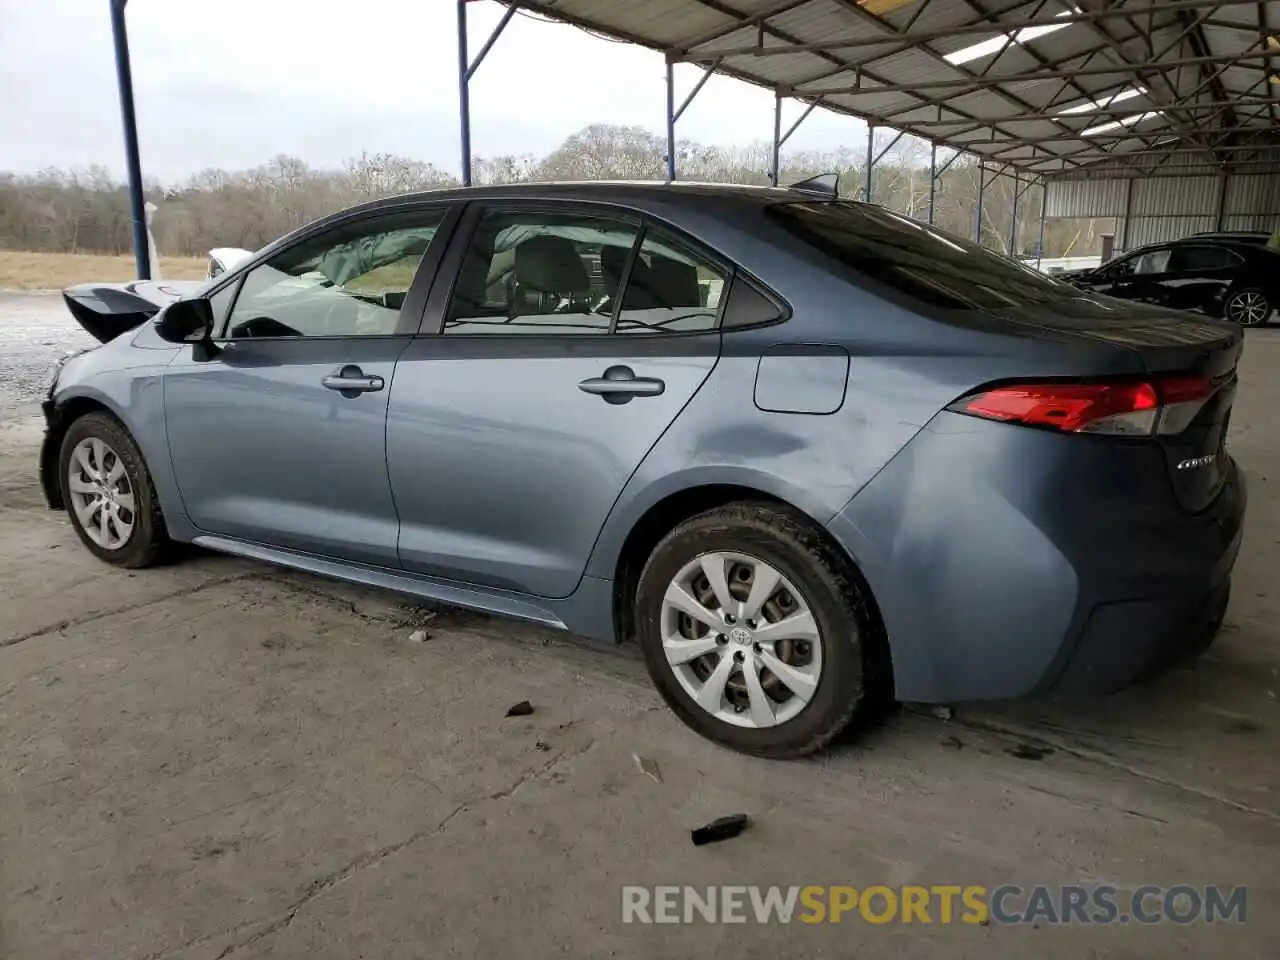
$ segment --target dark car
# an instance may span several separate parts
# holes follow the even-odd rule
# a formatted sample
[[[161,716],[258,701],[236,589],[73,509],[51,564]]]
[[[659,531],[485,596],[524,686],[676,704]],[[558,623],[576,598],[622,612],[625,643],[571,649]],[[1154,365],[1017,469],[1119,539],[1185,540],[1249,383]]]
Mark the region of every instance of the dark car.
[[[1141,247],[1096,268],[1057,276],[1081,288],[1128,300],[1136,300],[1180,310],[1195,310],[1247,326],[1264,325],[1280,303],[1280,253],[1257,243],[1238,238],[1191,237],[1178,241]]]
[[[776,757],[813,751],[893,698],[924,703],[1117,688],[1208,643],[1222,620],[1244,520],[1245,482],[1224,445],[1244,336],[1234,325],[1088,294],[917,221],[880,208],[793,189],[600,183],[510,185],[418,194],[361,206],[301,228],[189,293],[156,284],[68,290],[71,311],[107,344],[65,361],[50,386],[41,470],[50,505],[63,508],[89,551],[113,565],[144,567],[178,541],[641,647],[656,687],[690,727],[736,749]]]

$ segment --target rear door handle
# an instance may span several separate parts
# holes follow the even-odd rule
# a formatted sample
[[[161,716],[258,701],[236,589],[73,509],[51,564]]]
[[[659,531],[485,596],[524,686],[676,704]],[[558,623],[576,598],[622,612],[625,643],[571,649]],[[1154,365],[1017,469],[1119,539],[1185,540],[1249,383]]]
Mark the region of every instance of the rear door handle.
[[[357,365],[346,365],[336,374],[325,376],[321,381],[322,386],[327,389],[336,391],[349,398],[357,396],[362,393],[382,391],[385,385],[384,377],[374,375],[368,376],[364,375],[362,370]]]
[[[662,379],[643,377],[636,377],[633,370],[627,366],[620,365],[607,368],[602,376],[589,378],[580,382],[578,386],[583,392],[603,397],[608,402],[617,404],[627,402],[635,397],[654,397],[662,395],[665,391],[665,383]]]

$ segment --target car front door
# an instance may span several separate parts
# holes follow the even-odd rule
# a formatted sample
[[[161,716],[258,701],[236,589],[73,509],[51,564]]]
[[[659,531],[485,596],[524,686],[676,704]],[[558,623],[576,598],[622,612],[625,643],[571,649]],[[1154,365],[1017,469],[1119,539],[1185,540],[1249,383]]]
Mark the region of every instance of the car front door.
[[[405,568],[420,573],[544,597],[567,597],[579,582],[596,537],[630,475],[706,379],[719,356],[718,319],[729,271],[707,253],[622,213],[596,208],[493,204],[472,206],[431,296],[424,328],[400,361],[391,395],[387,434],[388,468],[401,519],[400,558]]]
[[[1094,270],[1081,280],[1078,285],[1086,289],[1102,294],[1122,298],[1126,298],[1126,289],[1137,261],[1136,255],[1129,255],[1104,264]]]
[[[1123,283],[1126,292],[1117,295],[1130,299],[1153,304],[1167,305],[1169,291],[1166,285],[1172,253],[1172,248],[1165,246],[1147,248],[1136,255],[1132,269]]]
[[[256,265],[212,299],[222,316],[213,349],[192,345],[172,363],[164,378],[166,421],[173,466],[188,519],[203,532],[334,558],[397,567],[398,520],[386,471],[385,421],[395,364],[416,332],[444,237],[458,214],[440,205],[344,221],[303,239]]]

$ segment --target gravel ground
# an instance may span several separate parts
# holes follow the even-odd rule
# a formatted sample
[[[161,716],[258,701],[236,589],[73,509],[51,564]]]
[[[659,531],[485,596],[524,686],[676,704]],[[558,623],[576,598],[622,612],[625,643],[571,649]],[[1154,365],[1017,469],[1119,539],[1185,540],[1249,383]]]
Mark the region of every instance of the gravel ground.
[[[0,291],[0,416],[20,406],[24,409],[42,399],[46,389],[49,369],[52,363],[66,351],[95,345],[96,341],[78,326],[56,293],[17,293]]]

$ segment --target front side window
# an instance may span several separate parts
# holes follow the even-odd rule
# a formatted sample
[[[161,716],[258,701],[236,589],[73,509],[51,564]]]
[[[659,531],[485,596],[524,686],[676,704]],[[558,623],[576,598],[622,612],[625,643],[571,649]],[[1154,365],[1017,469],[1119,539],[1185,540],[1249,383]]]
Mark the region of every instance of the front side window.
[[[636,242],[639,228],[623,221],[594,216],[535,212],[489,211],[481,217],[471,240],[451,296],[443,331],[445,335],[607,334],[610,329],[618,289]]]
[[[434,239],[446,212],[442,209],[367,220],[334,228],[284,251],[246,274],[228,320],[227,338],[370,336],[402,334],[416,331],[419,317],[401,318],[401,309],[422,259]]]
[[[1163,273],[1168,270],[1171,254],[1170,249],[1164,248],[1146,252],[1134,258],[1132,273],[1137,276]]]
[[[649,230],[626,278],[623,299],[615,327],[616,334],[688,333],[711,330],[716,327],[720,303],[726,292],[726,273],[688,247]]]

